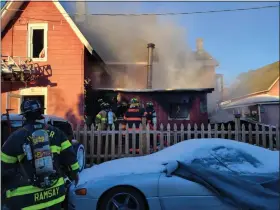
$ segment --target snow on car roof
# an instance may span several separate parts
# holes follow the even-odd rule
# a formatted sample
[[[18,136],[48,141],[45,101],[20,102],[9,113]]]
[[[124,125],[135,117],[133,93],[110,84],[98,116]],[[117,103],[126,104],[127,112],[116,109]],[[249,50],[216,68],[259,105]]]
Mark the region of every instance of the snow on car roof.
[[[223,158],[223,162],[228,162],[227,164],[230,169],[237,172],[252,173],[271,173],[279,171],[279,151],[270,151],[270,150],[244,143],[226,139],[211,139],[195,139],[183,141],[172,146],[150,155],[139,157],[129,157],[106,162],[81,171],[79,184],[104,178],[103,177],[136,174],[155,173],[159,173],[165,170],[163,163],[174,161],[183,161],[186,163],[191,163],[198,160],[200,161],[211,161],[211,155],[213,154],[219,157]],[[218,163],[213,164],[209,162],[205,164],[211,164],[216,168],[220,167],[219,169],[223,167]],[[228,161],[229,158],[236,158],[236,161],[232,162]]]

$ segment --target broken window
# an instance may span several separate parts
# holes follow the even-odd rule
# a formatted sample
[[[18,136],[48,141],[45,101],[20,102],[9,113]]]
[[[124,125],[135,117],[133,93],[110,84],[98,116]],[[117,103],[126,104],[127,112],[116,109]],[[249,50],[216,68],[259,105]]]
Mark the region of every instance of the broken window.
[[[47,25],[45,24],[30,24],[29,27],[29,42],[28,57],[29,57],[36,60],[46,60],[47,38]]]
[[[171,103],[169,109],[169,117],[175,119],[185,119],[189,118],[189,112],[190,108],[188,103]]]

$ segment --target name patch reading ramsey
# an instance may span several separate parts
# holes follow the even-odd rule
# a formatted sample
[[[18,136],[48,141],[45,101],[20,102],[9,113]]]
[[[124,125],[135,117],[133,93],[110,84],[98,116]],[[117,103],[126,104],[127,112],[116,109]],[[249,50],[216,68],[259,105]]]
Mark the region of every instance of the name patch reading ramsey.
[[[59,187],[55,187],[57,188],[54,188],[44,191],[39,192],[34,194],[34,201],[36,202],[44,200],[58,195],[59,189]]]

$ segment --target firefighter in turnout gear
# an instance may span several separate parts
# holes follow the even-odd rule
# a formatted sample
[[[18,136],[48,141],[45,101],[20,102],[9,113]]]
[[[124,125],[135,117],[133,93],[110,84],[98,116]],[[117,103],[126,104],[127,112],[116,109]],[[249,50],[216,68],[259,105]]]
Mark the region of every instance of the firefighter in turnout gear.
[[[145,116],[150,127],[152,129],[157,126],[157,118],[156,113],[154,109],[154,106],[152,102],[147,102],[146,105],[146,107],[144,115]]]
[[[70,180],[75,180],[76,186],[79,179],[78,171],[79,167],[73,147],[63,132],[52,126],[37,122],[37,120],[43,119],[43,109],[38,101],[34,100],[25,100],[21,105],[21,113],[26,119],[23,127],[12,133],[2,147],[1,157],[2,196],[4,197],[4,203],[10,210],[19,210],[60,209],[65,197],[66,192],[64,180],[64,174],[69,173]],[[3,195],[3,188],[5,192]]]
[[[102,108],[102,110],[96,115],[95,122],[98,130],[105,130],[106,128],[107,116],[107,112],[105,110],[105,104],[104,102],[100,105]]]
[[[95,121],[97,126],[99,130],[106,130],[109,125],[110,129],[117,119],[115,113],[113,112],[112,111],[109,103],[103,103],[102,105],[103,109],[97,114],[96,119]]]
[[[143,109],[140,108],[140,106],[139,102],[136,98],[132,98],[131,101],[130,106],[126,113],[125,112],[124,119],[127,124],[128,124],[128,128],[131,129],[133,125],[134,123],[137,130],[139,127],[142,122],[142,118],[144,117],[144,113]]]

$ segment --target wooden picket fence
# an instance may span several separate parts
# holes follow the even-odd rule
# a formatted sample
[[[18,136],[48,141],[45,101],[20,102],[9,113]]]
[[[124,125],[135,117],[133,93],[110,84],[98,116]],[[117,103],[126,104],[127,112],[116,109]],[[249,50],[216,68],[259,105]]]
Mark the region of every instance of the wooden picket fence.
[[[229,139],[244,142],[273,150],[279,150],[279,126],[266,126],[262,125],[256,126],[249,125],[247,130],[245,129],[245,125],[239,125],[236,123],[233,130],[230,124],[226,127],[222,124],[218,126],[218,124],[205,126],[203,124],[199,126],[194,124],[193,128],[190,124],[185,128],[182,124],[179,129],[175,123],[171,128],[170,123],[165,127],[161,124],[159,129],[151,130],[148,125],[143,127],[141,124],[139,130],[134,127],[129,130],[122,130],[120,125],[119,129],[112,128],[104,131],[96,130],[93,124],[90,130],[86,126],[80,128],[79,124],[74,132],[75,138],[83,144],[85,148],[87,164],[92,165],[95,163],[100,163],[106,161],[124,157],[140,156],[152,153],[185,140],[201,138],[218,138]]]

